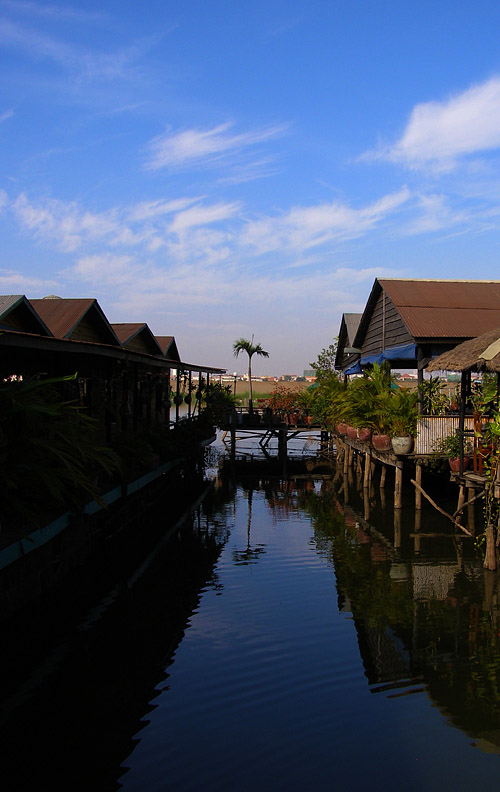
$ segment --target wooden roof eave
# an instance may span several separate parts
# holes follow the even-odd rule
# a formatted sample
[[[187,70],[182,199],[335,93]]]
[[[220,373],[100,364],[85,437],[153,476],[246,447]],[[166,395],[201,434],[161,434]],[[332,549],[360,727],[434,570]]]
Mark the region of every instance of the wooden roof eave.
[[[96,356],[116,361],[129,362],[166,370],[174,368],[186,371],[192,371],[222,374],[227,370],[197,364],[197,365],[167,359],[162,356],[150,355],[129,350],[119,347],[91,342],[45,337],[13,331],[0,331],[0,346],[19,347],[28,350],[54,352],[69,352],[78,355]]]

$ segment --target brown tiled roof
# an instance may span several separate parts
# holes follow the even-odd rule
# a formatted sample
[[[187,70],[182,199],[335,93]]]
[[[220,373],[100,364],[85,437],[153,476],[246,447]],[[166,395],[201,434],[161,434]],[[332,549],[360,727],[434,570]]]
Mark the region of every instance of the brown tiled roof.
[[[146,323],[113,323],[111,326],[122,346],[125,346],[141,335],[145,336],[144,341],[145,345],[149,346],[151,350],[151,354],[161,354],[162,350],[157,340]]]
[[[427,280],[421,279],[376,279],[361,324],[365,327],[380,292],[383,288],[396,307],[410,333],[415,339],[464,338],[471,338],[500,325],[500,281]]]
[[[30,303],[24,295],[0,295],[0,327],[7,329],[12,329],[21,332],[33,333],[45,336],[50,336],[51,332],[41,318],[35,311]]]
[[[90,310],[94,308],[102,323],[104,335],[109,336],[107,343],[117,343],[116,337],[109,323],[97,301],[92,298],[51,298],[31,299],[30,302],[36,312],[48,327],[56,338],[69,338],[78,325]]]
[[[173,360],[180,361],[180,359],[175,340],[174,336],[155,336],[155,337],[161,348],[164,356],[168,358]]]

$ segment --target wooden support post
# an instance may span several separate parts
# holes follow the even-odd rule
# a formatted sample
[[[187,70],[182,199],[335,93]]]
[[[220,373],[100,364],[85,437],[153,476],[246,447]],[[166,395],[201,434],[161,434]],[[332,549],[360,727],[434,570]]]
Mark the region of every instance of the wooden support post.
[[[370,517],[370,510],[369,489],[365,487],[364,487],[363,491],[364,511],[364,521],[368,521]]]
[[[349,463],[349,449],[347,445],[348,444],[344,444],[344,451],[343,470],[344,474],[347,474]]]
[[[422,499],[421,490],[417,486],[415,489],[415,506],[416,510],[421,510],[422,506]],[[422,485],[422,465],[418,463],[416,465],[416,481],[420,488]]]
[[[287,478],[287,431],[288,433],[287,427],[283,427],[279,429],[278,444],[278,449],[279,459],[281,463],[282,468],[282,472],[283,478]]]
[[[395,508],[394,513],[394,548],[398,550],[401,546],[401,511]]]
[[[396,462],[395,475],[394,505],[394,509],[400,509],[402,506],[402,497],[403,475],[403,463],[399,460]]]
[[[497,566],[496,561],[496,552],[494,532],[494,526],[491,524],[489,524],[486,529],[486,547],[484,563],[483,565],[485,569],[492,570],[496,570]]]
[[[368,449],[365,454],[364,473],[363,486],[365,489],[369,487],[370,481],[370,475],[371,453]]]
[[[474,498],[475,493],[475,489],[470,486],[467,490],[467,498],[468,506],[467,504],[468,516],[467,523],[469,529],[474,536],[475,533],[475,511],[474,504],[469,502]]]
[[[466,500],[465,495],[465,486],[462,484],[460,484],[459,489],[458,501],[457,505],[457,509],[455,513],[457,522],[461,523],[462,515],[462,509]]]
[[[354,448],[351,446],[349,446],[349,466],[351,469],[353,465],[354,453]]]
[[[421,523],[422,513],[420,509],[415,512],[415,525],[414,548],[414,553],[419,554],[421,550],[421,537],[418,535],[421,529]]]
[[[348,475],[346,472],[343,477],[344,502],[346,504],[348,504],[349,500],[349,484]]]
[[[380,489],[384,489],[385,487],[386,478],[387,468],[385,464],[382,464],[382,468],[381,472],[380,481],[379,485]]]

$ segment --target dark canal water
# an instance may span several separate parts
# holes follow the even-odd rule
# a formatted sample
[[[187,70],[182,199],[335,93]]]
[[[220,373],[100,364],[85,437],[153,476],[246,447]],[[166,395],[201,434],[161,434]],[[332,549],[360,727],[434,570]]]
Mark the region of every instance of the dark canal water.
[[[225,792],[236,790],[465,790],[497,787],[500,773],[500,651],[497,574],[484,572],[473,541],[455,536],[445,521],[427,505],[417,522],[410,500],[395,521],[388,490],[384,500],[376,489],[364,500],[351,479],[348,501],[341,477],[291,480],[221,473],[193,515],[105,593],[54,622],[50,612],[8,634],[10,666],[3,669],[2,773],[4,790],[50,788],[99,790]],[[165,519],[166,506],[154,519]]]

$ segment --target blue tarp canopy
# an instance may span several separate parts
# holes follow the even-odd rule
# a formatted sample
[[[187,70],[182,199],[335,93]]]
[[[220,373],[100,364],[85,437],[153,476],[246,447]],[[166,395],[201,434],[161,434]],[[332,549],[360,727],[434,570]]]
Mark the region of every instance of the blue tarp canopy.
[[[375,355],[370,355],[362,356],[360,360],[361,365],[364,366],[372,364],[376,362],[380,365],[384,360],[395,361],[405,361],[409,360],[416,361],[416,344],[408,344],[406,345],[389,348]]]
[[[359,361],[357,361],[354,365],[350,366],[345,372],[346,375],[357,374],[362,374],[363,370]]]

